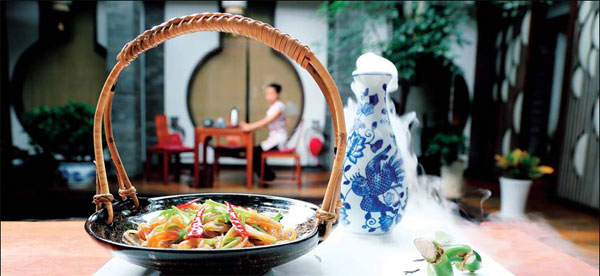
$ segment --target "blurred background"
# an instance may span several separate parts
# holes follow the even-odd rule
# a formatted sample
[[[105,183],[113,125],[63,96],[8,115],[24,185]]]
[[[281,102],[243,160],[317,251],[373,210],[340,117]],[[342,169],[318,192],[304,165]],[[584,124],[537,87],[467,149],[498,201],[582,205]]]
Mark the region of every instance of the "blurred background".
[[[482,188],[493,191],[486,213],[499,209],[499,171],[495,166],[494,154],[507,154],[515,148],[527,150],[555,169],[553,174],[534,181],[529,197],[528,210],[541,213],[556,225],[574,233],[576,241],[598,254],[599,178],[599,87],[598,2],[578,1],[393,2],[250,1],[152,2],[2,1],[1,5],[2,27],[1,159],[2,220],[86,217],[95,209],[90,202],[95,190],[92,139],[92,118],[99,92],[122,47],[140,33],[171,18],[202,12],[223,12],[236,13],[266,22],[308,45],[332,74],[344,103],[356,99],[350,87],[357,57],[371,51],[391,60],[398,68],[399,90],[390,95],[398,115],[415,111],[420,124],[411,128],[412,144],[422,166],[421,174],[439,175],[443,160],[429,149],[437,133],[449,133],[464,140],[464,195],[457,199],[468,209],[479,208],[479,198],[468,193]],[[309,74],[292,60],[260,43],[241,36],[212,32],[201,32],[174,38],[139,56],[120,75],[112,112],[114,132],[122,161],[139,194],[145,196],[211,191],[227,191],[269,193],[321,202],[333,157],[331,116],[320,90]],[[204,119],[228,118],[232,107],[237,107],[242,120],[255,121],[263,117],[268,107],[262,96],[266,83],[281,82],[291,142],[300,158],[303,179],[301,189],[281,187],[247,189],[243,184],[245,160],[228,157],[220,158],[220,175],[193,183],[194,153],[184,152],[172,163],[176,173],[166,186],[160,180],[162,161],[146,152],[158,143],[156,115],[166,116],[169,132],[178,134],[183,146],[194,147],[194,128],[203,126]],[[115,173],[107,149],[105,153],[111,185],[116,192]],[[278,170],[287,171],[293,162],[273,161]],[[256,144],[267,136],[267,130],[255,132]],[[208,148],[207,164],[214,163],[213,146]],[[213,174],[210,167],[202,166],[202,173]]]

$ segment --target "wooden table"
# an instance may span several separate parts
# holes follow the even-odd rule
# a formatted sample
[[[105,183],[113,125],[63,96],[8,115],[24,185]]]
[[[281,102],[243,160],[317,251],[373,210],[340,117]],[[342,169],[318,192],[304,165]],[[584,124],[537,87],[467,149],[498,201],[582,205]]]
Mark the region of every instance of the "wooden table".
[[[76,221],[51,221],[23,222],[1,221],[1,275],[91,275],[97,271],[112,258],[108,249],[102,247],[85,232],[83,219]],[[477,246],[486,252],[509,271],[517,275],[598,275],[598,269],[561,251],[556,247],[551,247],[541,242],[535,237],[513,229],[507,224],[496,222],[487,222],[470,229],[469,234],[473,242],[473,246]]]
[[[84,230],[84,220],[76,221],[55,221],[23,222],[1,221],[1,275],[92,275],[112,258],[110,252],[95,242]]]
[[[228,136],[238,136],[241,138],[242,144],[246,145],[246,184],[247,188],[253,188],[253,157],[254,137],[253,132],[246,132],[239,128],[215,128],[197,127],[195,130],[194,153],[194,186],[199,186],[199,168],[200,170],[199,161],[199,144],[203,145],[202,155],[203,157],[203,167],[207,168],[207,142],[209,137]]]

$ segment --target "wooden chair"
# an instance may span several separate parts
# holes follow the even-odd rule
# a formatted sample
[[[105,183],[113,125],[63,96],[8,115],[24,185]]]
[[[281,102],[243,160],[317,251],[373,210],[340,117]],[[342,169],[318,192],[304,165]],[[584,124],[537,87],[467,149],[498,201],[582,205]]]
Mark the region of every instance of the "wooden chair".
[[[261,156],[260,184],[260,187],[263,188],[265,183],[270,184],[296,184],[300,190],[302,186],[301,175],[301,168],[299,154],[296,153],[296,148],[291,148],[284,150],[275,150],[271,151],[263,152]],[[265,181],[264,176],[265,164],[268,158],[291,158],[295,159],[295,169],[294,173],[290,179],[281,180]]]
[[[260,187],[263,188],[265,183],[270,184],[296,184],[300,190],[302,186],[301,173],[302,172],[301,167],[299,154],[296,153],[296,149],[302,136],[302,131],[304,123],[302,120],[299,125],[296,129],[296,131],[298,134],[296,144],[293,148],[289,148],[282,150],[275,150],[263,152],[261,155],[260,183]],[[264,179],[264,175],[265,165],[268,158],[293,158],[295,161],[295,165],[294,172],[291,178],[278,180],[266,181]]]
[[[155,115],[155,122],[158,144],[155,145],[147,149],[146,156],[146,179],[148,180],[152,169],[150,168],[152,153],[162,154],[163,158],[163,165],[162,172],[163,182],[166,186],[169,181],[169,163],[172,155],[176,155],[176,162],[179,162],[179,154],[185,152],[193,152],[194,148],[184,146],[180,135],[176,133],[171,135],[168,128],[166,115],[162,114]]]
[[[225,136],[226,143],[225,141],[224,145],[221,141],[221,137],[215,137],[214,157],[213,164],[213,175],[215,180],[217,178],[220,171],[219,164],[219,157],[229,157],[245,159],[246,150],[246,146],[245,141],[241,141],[238,136]]]

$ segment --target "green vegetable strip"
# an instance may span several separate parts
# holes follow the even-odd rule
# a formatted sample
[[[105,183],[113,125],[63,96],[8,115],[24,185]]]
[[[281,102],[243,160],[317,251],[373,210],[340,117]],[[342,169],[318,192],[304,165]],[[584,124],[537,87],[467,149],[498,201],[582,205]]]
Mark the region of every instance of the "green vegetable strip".
[[[183,229],[179,231],[179,235],[177,239],[173,242],[176,243],[177,243],[183,239],[187,233],[189,229],[190,225],[189,225]]]
[[[200,239],[205,243],[203,244],[210,245],[215,245],[217,243],[217,239],[216,238],[212,238],[210,239]]]
[[[242,237],[235,237],[233,240],[226,245],[221,248],[226,249],[227,249],[232,247],[240,243],[242,239],[240,238]]]
[[[171,212],[173,211],[170,209],[168,209],[163,211],[158,215],[161,216],[162,216]]]
[[[234,237],[235,230],[232,226],[228,231],[223,238],[221,245],[222,248],[224,246],[222,245],[228,244],[232,239],[233,241]]]
[[[229,223],[230,221],[228,212],[224,208],[220,208],[213,206],[211,206],[210,209],[207,209],[206,213],[216,213],[220,214],[220,219],[222,219],[224,223]]]
[[[281,212],[277,212],[279,213],[272,218],[272,219],[277,222],[281,222],[279,221],[283,218],[283,214]]]
[[[178,225],[171,225],[167,227],[167,230],[170,230],[174,228],[178,227]]]
[[[223,204],[213,201],[209,199],[204,202],[204,204],[208,204],[207,205],[219,208],[223,208],[221,209],[226,212],[227,208],[225,204]],[[241,208],[233,207],[234,211],[239,214],[242,214],[246,216],[251,216],[250,212]]]
[[[171,210],[172,210],[174,214],[178,214],[179,215],[183,218],[185,223],[188,224],[192,221],[196,214],[192,213],[187,213],[182,211],[175,206],[172,206]]]
[[[208,216],[212,215],[209,213],[213,212],[210,210],[213,208],[207,208],[205,211],[205,212],[202,217],[202,221],[206,221]]]
[[[209,206],[214,207],[214,212],[217,212],[222,214],[226,214],[226,205],[224,204],[219,203],[209,199],[203,203]],[[239,214],[247,217],[251,217],[252,215],[250,211],[235,207],[233,207],[234,211]],[[279,222],[283,218],[283,214],[279,211],[272,219],[277,222]],[[229,217],[227,214],[227,218],[229,219]],[[226,223],[230,221],[226,220]]]
[[[166,221],[168,221],[171,217],[173,214],[173,210],[171,209],[167,209],[169,210],[166,210],[160,213],[159,216],[162,216],[167,215]]]
[[[252,227],[258,230],[263,233],[267,234],[268,233],[257,225],[256,224],[252,224]]]

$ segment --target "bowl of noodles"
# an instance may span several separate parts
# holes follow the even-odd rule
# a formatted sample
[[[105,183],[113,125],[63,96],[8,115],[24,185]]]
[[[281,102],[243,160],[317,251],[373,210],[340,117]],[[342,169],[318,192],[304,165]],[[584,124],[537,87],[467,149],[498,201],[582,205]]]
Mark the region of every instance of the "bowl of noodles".
[[[133,211],[134,203],[130,200],[120,202],[114,205],[114,219],[112,224],[106,225],[106,210],[102,209],[91,215],[85,223],[85,229],[93,239],[112,250],[114,255],[121,257],[134,264],[168,273],[185,274],[264,274],[271,268],[293,260],[307,253],[317,245],[319,240],[316,213],[319,207],[313,204],[298,200],[274,196],[242,194],[204,193],[148,198],[140,198],[140,211]]]

